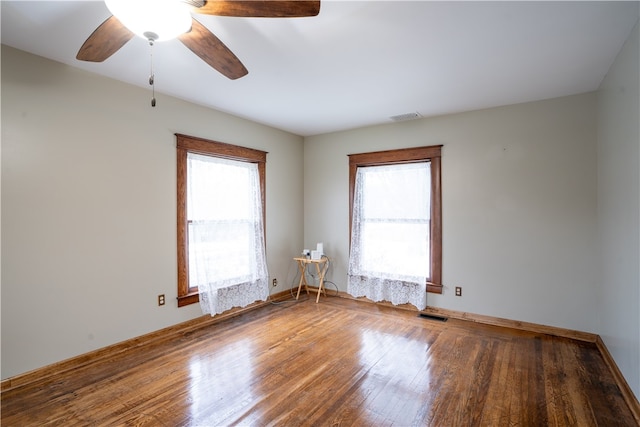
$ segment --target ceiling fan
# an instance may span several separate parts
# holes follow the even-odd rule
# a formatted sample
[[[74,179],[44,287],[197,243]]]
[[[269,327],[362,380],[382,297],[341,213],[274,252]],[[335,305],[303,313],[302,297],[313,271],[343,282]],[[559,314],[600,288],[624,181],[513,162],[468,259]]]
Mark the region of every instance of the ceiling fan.
[[[137,34],[148,40],[150,44],[158,40],[176,37],[188,48],[208,64],[225,76],[232,80],[242,77],[248,73],[244,65],[224,43],[190,14],[197,14],[236,17],[303,17],[316,16],[320,9],[320,0],[163,0],[145,0],[137,4],[137,11],[144,17],[169,17],[163,21],[177,23],[180,19],[186,21],[184,26],[173,34],[166,34],[150,26],[156,24],[136,24],[130,17],[126,16],[126,8],[137,2],[130,0],[119,1],[114,0],[104,0],[112,14],[86,40],[75,57],[80,61],[101,62],[107,59]],[[161,9],[166,6],[166,11]]]

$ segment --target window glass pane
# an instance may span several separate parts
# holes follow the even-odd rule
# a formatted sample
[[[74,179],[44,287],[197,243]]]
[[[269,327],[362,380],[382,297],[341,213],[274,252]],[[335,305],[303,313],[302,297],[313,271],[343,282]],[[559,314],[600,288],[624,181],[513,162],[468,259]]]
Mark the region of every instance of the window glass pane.
[[[406,276],[421,277],[429,277],[430,273],[430,162],[366,167],[358,168],[358,177],[361,181],[361,189],[357,199],[361,205],[356,208],[358,225],[354,230],[359,230],[360,235],[355,240],[359,245],[359,269],[364,275],[401,278]]]
[[[188,220],[216,220],[249,219],[253,216],[252,195],[250,189],[251,169],[255,169],[255,164],[224,159],[220,158],[188,153],[188,184],[187,210]]]
[[[188,235],[189,239],[189,287],[196,287],[207,282],[209,277],[214,277],[218,280],[227,283],[238,283],[248,280],[253,269],[251,254],[251,246],[255,240],[253,236],[254,227],[248,222],[212,221],[194,221],[189,223]],[[206,266],[206,268],[197,268],[198,264]]]
[[[362,168],[363,188],[363,218],[400,218],[429,220],[430,216],[430,163],[424,162],[422,163],[367,167]]]
[[[189,284],[191,288],[214,283],[220,287],[248,281],[255,271],[255,230],[260,211],[259,206],[255,206],[256,199],[251,181],[257,179],[256,165],[252,163],[235,161],[209,156],[188,153],[187,160],[188,173],[187,188],[187,197]]]
[[[428,278],[429,256],[429,223],[399,223],[365,222],[362,226],[362,232],[361,265],[362,271],[372,275],[380,274],[386,277],[395,273],[404,276],[419,276],[424,275],[426,266]]]

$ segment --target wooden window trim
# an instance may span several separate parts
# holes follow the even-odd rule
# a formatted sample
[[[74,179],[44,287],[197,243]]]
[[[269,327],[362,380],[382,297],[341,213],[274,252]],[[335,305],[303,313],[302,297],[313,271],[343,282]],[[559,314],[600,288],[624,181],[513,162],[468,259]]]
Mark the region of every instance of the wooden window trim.
[[[260,183],[262,211],[263,215],[263,227],[266,228],[266,200],[265,196],[266,168],[266,152],[258,150],[181,134],[175,134],[177,139],[177,254],[178,276],[178,307],[199,302],[199,294],[197,288],[189,288],[188,273],[188,268],[187,199],[187,153],[193,153],[207,155],[239,161],[257,163]]]
[[[356,172],[358,167],[374,166],[431,161],[431,192],[432,196],[431,213],[431,231],[430,235],[431,255],[431,280],[426,283],[426,292],[441,294],[443,289],[442,280],[442,226],[441,159],[441,145],[419,147],[353,154],[348,155],[349,159],[349,237],[351,233]]]

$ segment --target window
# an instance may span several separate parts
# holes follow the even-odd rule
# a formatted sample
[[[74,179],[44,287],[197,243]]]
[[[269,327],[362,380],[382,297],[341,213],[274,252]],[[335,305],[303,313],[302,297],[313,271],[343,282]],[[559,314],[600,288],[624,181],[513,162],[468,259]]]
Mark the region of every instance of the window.
[[[356,274],[366,277],[386,278],[393,269],[399,281],[420,276],[425,277],[426,292],[442,293],[442,252],[440,156],[441,146],[422,147],[349,155],[350,181],[350,230],[351,242],[350,269]]]
[[[265,168],[267,152],[177,134],[177,175],[178,307],[201,301],[201,305],[208,305],[209,297],[214,308],[210,311],[212,315],[238,305],[243,306],[262,298],[262,293],[268,294],[268,279],[264,257]],[[215,288],[211,298],[209,292],[211,287]],[[253,290],[257,282],[259,290]]]

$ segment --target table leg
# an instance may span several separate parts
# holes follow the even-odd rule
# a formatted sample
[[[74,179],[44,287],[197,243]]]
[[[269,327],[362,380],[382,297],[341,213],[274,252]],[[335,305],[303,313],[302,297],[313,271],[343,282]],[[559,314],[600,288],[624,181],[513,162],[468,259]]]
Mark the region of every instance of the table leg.
[[[306,264],[302,261],[298,261],[300,272],[300,278],[299,285],[296,297],[296,300],[298,300],[302,285],[304,284],[308,295],[308,288],[305,277],[305,268]]]
[[[324,269],[320,269],[319,263],[316,263],[316,269],[318,274],[319,280],[319,286],[316,301],[317,304],[319,302],[320,294],[324,291],[323,287],[324,279]],[[326,297],[326,292],[325,295]]]

